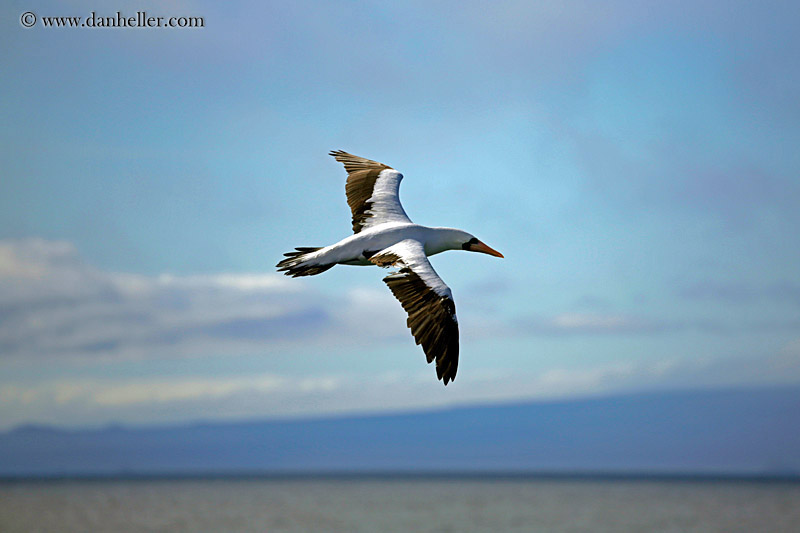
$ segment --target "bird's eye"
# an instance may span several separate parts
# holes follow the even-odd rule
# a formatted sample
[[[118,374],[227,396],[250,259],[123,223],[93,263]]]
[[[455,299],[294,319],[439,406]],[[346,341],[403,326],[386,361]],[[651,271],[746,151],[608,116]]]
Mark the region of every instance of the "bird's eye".
[[[463,244],[462,245],[462,249],[465,250],[469,250],[470,246],[476,244],[480,242],[478,239],[473,237],[468,241]]]

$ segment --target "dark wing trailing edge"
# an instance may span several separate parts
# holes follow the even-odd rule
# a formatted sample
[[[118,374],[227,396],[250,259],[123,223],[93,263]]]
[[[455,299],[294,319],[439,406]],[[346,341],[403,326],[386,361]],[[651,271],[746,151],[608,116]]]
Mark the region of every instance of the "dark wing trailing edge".
[[[439,296],[425,284],[415,272],[406,266],[383,279],[408,314],[407,324],[418,345],[422,345],[429,363],[436,361],[437,377],[446,385],[456,377],[459,348],[458,325],[455,315],[455,305],[452,298]]]
[[[363,228],[387,222],[410,222],[399,201],[398,191],[400,182],[403,177],[401,173],[384,164],[357,156],[339,150],[330,152],[330,155],[343,164],[348,174],[346,185],[346,196],[352,215],[352,225],[354,233],[360,232]]]
[[[420,242],[411,239],[403,241],[377,253],[369,259],[380,266],[401,266],[400,270],[391,274],[383,279],[408,315],[407,324],[418,345],[421,345],[429,363],[436,361],[437,376],[446,385],[455,379],[458,365],[459,349],[458,325],[454,301],[450,290],[433,269],[424,253],[424,248]]]

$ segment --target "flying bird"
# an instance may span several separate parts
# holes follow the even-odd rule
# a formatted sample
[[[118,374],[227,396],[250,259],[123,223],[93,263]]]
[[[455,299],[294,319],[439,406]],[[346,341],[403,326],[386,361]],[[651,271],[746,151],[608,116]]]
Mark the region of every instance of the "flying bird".
[[[294,277],[320,274],[338,264],[366,266],[393,267],[397,269],[383,279],[408,315],[407,324],[418,345],[421,345],[429,363],[435,360],[438,379],[446,385],[456,377],[459,353],[458,324],[452,292],[433,269],[427,257],[449,250],[462,250],[480,252],[502,258],[502,254],[488,246],[467,232],[458,229],[422,226],[411,222],[400,203],[398,190],[404,175],[387,165],[340,151],[331,151],[330,155],[343,164],[347,173],[346,190],[347,201],[351,210],[353,234],[332,245],[318,248],[310,247],[298,247],[277,264],[278,271]]]

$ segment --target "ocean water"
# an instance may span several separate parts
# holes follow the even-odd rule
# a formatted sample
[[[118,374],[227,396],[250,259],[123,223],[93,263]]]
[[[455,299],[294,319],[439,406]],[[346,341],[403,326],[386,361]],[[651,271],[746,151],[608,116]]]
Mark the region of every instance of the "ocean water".
[[[242,479],[135,480],[0,482],[0,532],[128,532],[157,531],[184,532],[490,532],[604,532],[668,531],[673,532],[800,532],[800,483],[726,481],[526,479],[336,478],[312,479]]]

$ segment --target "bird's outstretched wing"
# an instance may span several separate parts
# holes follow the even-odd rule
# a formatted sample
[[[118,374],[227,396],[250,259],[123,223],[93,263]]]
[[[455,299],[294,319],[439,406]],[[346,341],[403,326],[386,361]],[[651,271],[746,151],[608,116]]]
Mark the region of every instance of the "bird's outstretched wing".
[[[413,239],[407,239],[376,253],[370,257],[370,261],[382,267],[399,266],[399,270],[389,275],[383,279],[408,314],[407,324],[418,345],[422,346],[428,362],[436,361],[437,376],[446,385],[455,378],[458,364],[459,350],[458,324],[456,316],[455,305],[450,288],[442,281],[428,260],[421,242]]]
[[[362,229],[388,222],[411,222],[400,203],[398,192],[403,175],[390,167],[381,163],[356,156],[343,151],[331,151],[330,155],[343,164],[348,174],[346,185],[347,201],[352,213],[352,224],[354,233],[359,233]]]

